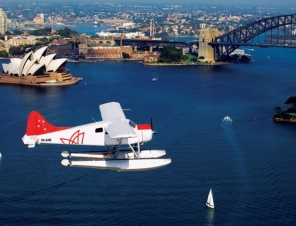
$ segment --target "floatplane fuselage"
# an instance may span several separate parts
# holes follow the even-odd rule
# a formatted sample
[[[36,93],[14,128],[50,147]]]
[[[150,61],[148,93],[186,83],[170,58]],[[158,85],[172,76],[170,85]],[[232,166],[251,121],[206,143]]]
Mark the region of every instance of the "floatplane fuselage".
[[[166,154],[165,150],[141,150],[140,146],[152,139],[154,132],[151,124],[136,124],[130,120],[126,119],[120,104],[115,102],[111,102],[99,106],[103,120],[101,121],[73,127],[60,127],[54,126],[47,122],[41,114],[35,111],[31,112],[28,119],[26,133],[21,140],[31,148],[35,147],[35,144],[51,144],[74,145],[104,146],[108,149],[104,152],[92,152],[76,153],[62,152],[63,157],[75,158],[75,157],[88,159],[81,161],[73,161],[65,158],[61,163],[64,165],[99,168],[106,169],[112,169],[120,171],[132,171],[153,169],[164,166],[170,163],[172,159],[156,159]],[[128,146],[129,150],[121,150],[121,146]]]

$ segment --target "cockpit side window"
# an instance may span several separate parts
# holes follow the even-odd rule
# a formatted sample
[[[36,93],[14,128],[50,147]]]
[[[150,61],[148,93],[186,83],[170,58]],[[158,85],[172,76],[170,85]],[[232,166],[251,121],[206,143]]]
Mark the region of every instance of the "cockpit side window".
[[[96,128],[95,131],[96,133],[100,133],[103,132],[103,128]]]
[[[129,125],[134,128],[136,127],[136,124],[134,122],[130,121],[129,120]]]

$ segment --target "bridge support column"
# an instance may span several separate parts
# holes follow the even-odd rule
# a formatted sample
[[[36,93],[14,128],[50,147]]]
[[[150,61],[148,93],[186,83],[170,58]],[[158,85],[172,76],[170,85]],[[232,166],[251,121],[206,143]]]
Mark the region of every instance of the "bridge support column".
[[[216,28],[204,28],[200,30],[199,41],[198,57],[200,61],[206,62],[206,61],[210,62],[214,62],[215,61],[214,50],[208,43],[214,41],[216,36],[217,38],[219,35],[219,30]]]
[[[132,47],[134,48],[134,52],[137,52],[137,46]]]
[[[151,45],[149,48],[149,53],[152,53],[153,51],[153,47]]]

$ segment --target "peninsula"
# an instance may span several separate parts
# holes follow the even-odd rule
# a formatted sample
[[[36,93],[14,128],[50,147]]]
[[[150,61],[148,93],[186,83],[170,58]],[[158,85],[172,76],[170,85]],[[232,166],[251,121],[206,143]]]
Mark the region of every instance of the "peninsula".
[[[292,107],[289,108],[283,111],[282,111],[280,107],[277,107],[275,108],[275,112],[273,116],[272,120],[276,122],[291,122],[295,123],[296,121],[296,96],[291,96],[293,97],[289,97],[286,101],[285,104],[292,104]]]
[[[68,59],[55,59],[56,54],[46,55],[47,45],[37,50],[33,53],[32,51],[26,54],[22,59],[16,58],[11,58],[9,64],[2,64],[3,68],[3,72],[0,75],[0,83],[13,84],[27,85],[34,86],[61,86],[72,85],[78,83],[83,78],[73,77],[70,72],[65,69],[65,65]]]

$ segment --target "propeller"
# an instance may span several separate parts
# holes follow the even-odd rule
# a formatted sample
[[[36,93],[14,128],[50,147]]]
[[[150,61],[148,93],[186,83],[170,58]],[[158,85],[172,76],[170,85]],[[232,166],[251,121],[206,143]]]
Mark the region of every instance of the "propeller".
[[[152,136],[153,141],[154,139],[154,134],[158,133],[157,132],[153,130],[153,120],[151,116],[150,126],[151,124]]]

